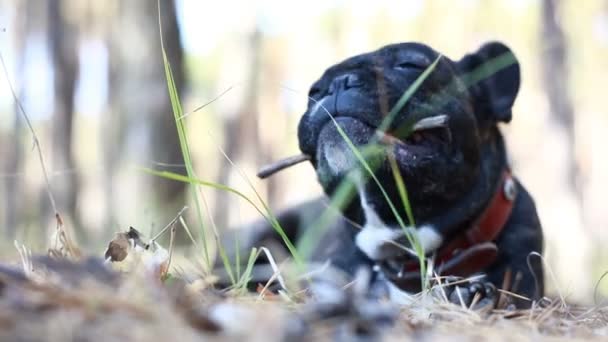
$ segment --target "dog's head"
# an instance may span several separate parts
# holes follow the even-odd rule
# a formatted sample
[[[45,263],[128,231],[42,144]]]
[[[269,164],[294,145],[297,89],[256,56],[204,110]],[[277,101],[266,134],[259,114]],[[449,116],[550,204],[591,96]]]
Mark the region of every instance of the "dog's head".
[[[495,125],[499,122],[510,122],[511,109],[518,91],[520,80],[519,66],[510,50],[501,43],[489,43],[458,61],[453,61],[425,45],[416,43],[403,43],[386,46],[376,51],[352,57],[329,68],[310,89],[308,107],[299,124],[298,133],[300,150],[310,156],[320,182],[327,194],[332,196],[338,184],[352,171],[361,168],[361,163],[338,130],[337,124],[357,148],[362,149],[371,142],[379,141],[380,146],[369,159],[376,175],[397,207],[402,207],[388,155],[393,155],[405,183],[416,220],[422,222],[451,206],[462,198],[476,183],[483,168],[484,146],[498,132]],[[395,218],[379,188],[369,178],[358,192],[364,191],[367,202],[386,224],[395,224]],[[401,109],[396,105],[403,95],[436,60],[435,66]],[[392,109],[395,115],[387,126],[386,133],[378,135],[378,130]],[[404,218],[405,211],[399,211]]]

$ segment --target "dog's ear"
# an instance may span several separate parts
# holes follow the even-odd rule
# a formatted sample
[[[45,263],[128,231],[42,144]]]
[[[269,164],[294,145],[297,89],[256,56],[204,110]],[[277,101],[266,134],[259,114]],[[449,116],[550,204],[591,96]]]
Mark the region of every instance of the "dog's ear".
[[[473,98],[473,107],[479,120],[494,122],[510,122],[512,115],[511,110],[520,86],[520,67],[516,58],[510,49],[502,43],[492,42],[484,45],[476,52],[464,56],[457,64],[461,78]]]

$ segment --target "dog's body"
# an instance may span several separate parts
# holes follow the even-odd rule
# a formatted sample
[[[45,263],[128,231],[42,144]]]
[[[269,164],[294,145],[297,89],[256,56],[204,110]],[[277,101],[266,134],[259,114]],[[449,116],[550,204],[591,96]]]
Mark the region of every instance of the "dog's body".
[[[409,291],[409,283],[401,282],[401,266],[413,258],[396,245],[409,245],[395,212],[417,237],[427,255],[445,252],[449,254],[443,261],[447,263],[464,248],[445,247],[480,226],[491,233],[464,246],[475,251],[467,265],[479,264],[482,269],[466,268],[468,273],[485,273],[487,282],[502,288],[506,274],[512,274],[510,289],[531,299],[538,299],[543,293],[542,267],[533,252],[542,253],[542,232],[533,201],[521,184],[511,177],[504,142],[496,124],[511,120],[511,109],[519,88],[519,65],[508,48],[500,43],[491,43],[457,61],[452,61],[424,45],[415,43],[388,45],[374,52],[353,57],[329,68],[311,88],[308,109],[301,119],[298,130],[300,149],[309,156],[326,194],[331,197],[344,179],[352,179],[357,189],[355,198],[335,216],[311,255],[317,261],[330,260],[333,265],[351,274],[363,265],[378,266],[378,279],[384,279],[393,288]],[[281,213],[278,219],[290,238],[297,240],[326,209],[326,199],[318,199]],[[343,134],[358,148],[380,143],[380,150],[367,160],[383,190],[369,176]],[[408,218],[389,158],[393,159],[406,186],[415,225]],[[383,122],[405,92],[418,79],[423,81],[401,109],[394,110],[387,126],[383,127]],[[274,238],[268,225],[260,228],[252,244],[257,245]],[[377,140],[380,127],[389,139]],[[420,77],[426,69],[431,70],[425,79]],[[472,292],[480,291],[480,287],[470,287]],[[395,206],[388,205],[387,196]]]

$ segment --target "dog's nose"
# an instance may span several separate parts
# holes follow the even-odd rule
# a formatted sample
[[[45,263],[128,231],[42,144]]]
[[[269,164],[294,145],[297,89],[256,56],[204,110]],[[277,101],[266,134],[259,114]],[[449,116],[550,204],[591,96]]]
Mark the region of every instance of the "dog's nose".
[[[355,74],[350,73],[342,75],[335,78],[330,85],[329,90],[329,94],[333,94],[337,91],[344,91],[353,88],[361,87],[363,84],[359,77]]]

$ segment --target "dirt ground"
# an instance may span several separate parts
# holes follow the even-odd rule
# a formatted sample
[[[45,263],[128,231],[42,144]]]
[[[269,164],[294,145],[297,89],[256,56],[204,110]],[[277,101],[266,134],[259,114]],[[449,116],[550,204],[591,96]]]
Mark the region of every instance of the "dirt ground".
[[[512,310],[474,311],[437,299],[415,301],[410,305],[399,306],[383,301],[366,299],[358,296],[355,290],[325,289],[325,298],[298,294],[284,295],[268,293],[227,293],[212,289],[204,277],[184,281],[177,275],[161,281],[157,274],[143,271],[117,272],[105,266],[101,258],[80,258],[77,262],[64,257],[32,256],[22,247],[22,263],[0,264],[0,341],[161,341],[165,340],[196,341],[202,340],[301,341],[337,340],[342,341],[363,340],[470,341],[517,341],[608,340],[608,306],[580,307],[570,306],[559,300],[547,301],[529,310]]]

